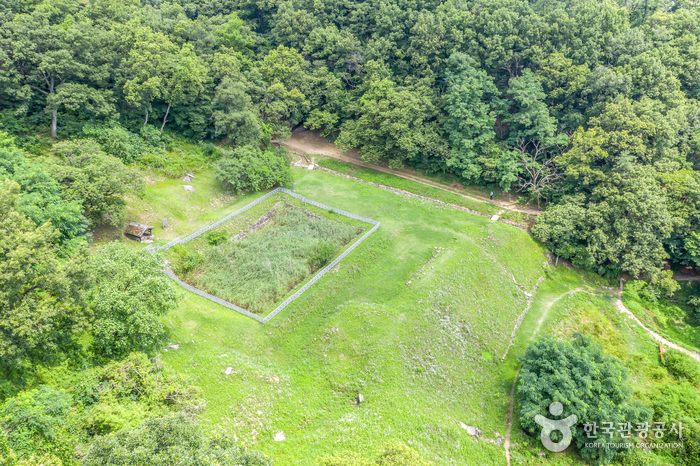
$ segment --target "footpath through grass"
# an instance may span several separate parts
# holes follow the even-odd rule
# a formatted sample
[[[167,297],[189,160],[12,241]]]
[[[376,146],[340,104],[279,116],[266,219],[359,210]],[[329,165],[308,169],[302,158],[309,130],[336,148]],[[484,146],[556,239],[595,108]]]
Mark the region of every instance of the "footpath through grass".
[[[485,215],[491,216],[500,212],[500,216],[504,219],[524,225],[528,225],[534,222],[533,215],[515,211],[502,209],[493,204],[472,199],[445,190],[415,182],[410,180],[376,170],[347,163],[331,158],[318,156],[316,162],[319,166],[367,181],[398,189],[404,190],[418,195],[428,197],[467,208]]]
[[[203,420],[234,433],[244,442],[274,457],[277,465],[313,465],[318,456],[350,449],[370,458],[391,438],[408,444],[439,465],[505,465],[503,450],[496,438],[503,437],[510,390],[507,367],[499,362],[529,292],[545,271],[543,250],[524,231],[483,218],[318,171],[294,169],[297,192],[314,200],[381,221],[382,227],[306,293],[265,326],[187,292],[178,311],[167,319],[180,350],[163,352],[164,363],[192,377],[202,389],[209,404]],[[483,430],[482,440],[476,442],[460,425],[460,421]],[[279,443],[272,439],[281,430],[287,439]],[[234,370],[228,377],[223,372],[228,366]],[[358,406],[357,399],[361,392],[365,401]]]
[[[700,320],[691,306],[687,304],[688,297],[700,295],[700,282],[679,282],[681,289],[675,293],[673,300],[662,298],[655,302],[651,302],[645,299],[640,295],[640,291],[646,285],[644,281],[634,280],[625,284],[623,295],[623,302],[628,309],[649,328],[668,339],[690,350],[700,352]]]

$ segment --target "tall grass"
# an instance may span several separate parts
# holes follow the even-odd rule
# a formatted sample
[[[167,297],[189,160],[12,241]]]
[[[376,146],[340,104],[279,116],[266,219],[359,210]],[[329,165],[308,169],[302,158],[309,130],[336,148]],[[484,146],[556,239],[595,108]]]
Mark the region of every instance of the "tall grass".
[[[275,208],[273,218],[259,231],[249,232],[244,239],[227,241],[205,249],[203,262],[191,275],[196,286],[214,295],[257,313],[266,311],[293,287],[325,264],[329,248],[335,253],[358,233],[358,228],[309,213],[283,202]]]

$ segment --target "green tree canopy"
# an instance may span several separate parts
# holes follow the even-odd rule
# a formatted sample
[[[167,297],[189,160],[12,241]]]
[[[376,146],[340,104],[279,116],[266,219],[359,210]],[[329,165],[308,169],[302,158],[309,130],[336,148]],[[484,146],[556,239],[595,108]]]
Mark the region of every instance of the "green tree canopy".
[[[162,342],[166,335],[166,329],[159,319],[177,306],[177,297],[174,285],[163,272],[163,265],[159,257],[143,251],[136,251],[118,243],[114,242],[101,247],[90,259],[90,270],[93,277],[93,283],[87,298],[94,315],[93,334],[93,347],[97,353],[112,358],[124,356],[131,351],[152,351]]]
[[[604,463],[610,462],[619,449],[612,447],[593,448],[584,446],[592,440],[587,437],[583,425],[595,423],[602,429],[603,423],[612,422],[615,427],[620,423],[650,421],[651,410],[632,400],[632,390],[627,381],[628,372],[619,360],[605,354],[601,346],[589,336],[577,333],[571,341],[559,341],[549,336],[531,344],[521,358],[522,367],[518,383],[518,392],[521,398],[520,425],[530,434],[539,438],[542,429],[535,421],[536,414],[551,418],[548,408],[551,403],[558,402],[563,405],[562,419],[574,414],[578,417],[578,423],[571,427],[573,439],[583,458]],[[613,438],[606,436],[600,442],[620,443],[624,441],[616,428]]]
[[[196,466],[238,466],[243,464],[251,466],[272,466],[272,460],[256,450],[247,450],[237,444],[232,438],[221,436],[206,438],[196,423],[184,414],[176,414],[168,416],[146,420],[142,425],[134,429],[122,429],[115,434],[98,438],[90,448],[82,461],[83,466],[113,466],[129,464],[148,464],[154,466],[170,466],[177,464]]]
[[[252,146],[243,146],[235,150],[232,154],[221,159],[216,168],[217,179],[228,189],[236,193],[248,190],[258,191],[272,188],[276,184],[283,185],[291,183],[292,179],[289,161],[285,153],[269,150],[261,150]]]
[[[82,206],[86,215],[94,225],[109,224],[115,227],[121,227],[126,219],[124,195],[140,195],[142,188],[142,182],[137,172],[126,166],[117,158],[104,154],[99,144],[93,140],[85,139],[75,141],[68,141],[57,144],[55,148],[60,157],[49,161],[48,169],[53,178],[61,185],[63,196],[67,200],[79,202]]]
[[[81,248],[72,254],[69,261],[61,261],[58,257],[54,242],[60,233],[49,223],[38,226],[17,210],[17,202],[20,197],[20,186],[13,181],[5,180],[0,185],[0,375],[27,369],[32,362],[47,360],[72,344],[73,337],[87,326],[87,312],[82,300],[81,291],[87,280],[86,269],[87,248]],[[0,390],[8,389],[5,385],[10,379],[3,377]]]

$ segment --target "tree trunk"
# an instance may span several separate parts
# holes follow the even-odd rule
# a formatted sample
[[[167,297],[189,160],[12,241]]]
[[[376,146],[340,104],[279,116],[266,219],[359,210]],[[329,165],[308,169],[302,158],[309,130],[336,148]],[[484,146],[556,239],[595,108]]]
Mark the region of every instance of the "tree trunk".
[[[164,127],[167,121],[167,119],[171,105],[171,103],[169,103],[163,121],[160,131],[161,135],[162,134]]]
[[[51,136],[54,140],[57,139],[57,115],[58,109],[56,108],[52,113],[51,134]]]
[[[145,120],[143,126],[143,127],[147,127],[146,126],[148,122],[149,114],[148,108],[146,111],[146,115]]]

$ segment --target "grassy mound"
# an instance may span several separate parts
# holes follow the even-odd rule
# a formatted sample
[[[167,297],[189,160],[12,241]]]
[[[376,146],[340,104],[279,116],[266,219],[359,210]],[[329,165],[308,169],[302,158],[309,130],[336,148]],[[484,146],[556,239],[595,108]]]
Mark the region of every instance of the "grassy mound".
[[[179,372],[192,375],[197,385],[203,388],[208,405],[203,421],[219,426],[274,458],[277,465],[315,465],[318,457],[351,449],[367,457],[375,457],[389,440],[403,441],[437,464],[505,464],[503,449],[496,444],[496,433],[503,437],[510,390],[500,361],[517,320],[527,304],[527,292],[532,292],[543,272],[545,258],[540,247],[524,231],[497,222],[318,171],[296,169],[295,178],[296,191],[312,199],[381,221],[381,228],[308,291],[264,326],[188,292],[177,313],[170,316],[173,342],[180,344],[180,351],[163,352],[163,360]],[[460,425],[460,421],[483,429],[489,441],[475,442]],[[285,442],[273,441],[279,430],[286,434]],[[223,372],[229,365],[234,371],[227,377]],[[357,405],[359,392],[366,401]],[[265,212],[254,214],[253,222]]]
[[[297,284],[328,263],[338,251],[359,233],[356,227],[325,218],[284,203],[278,203],[266,216],[265,223],[259,230],[247,231],[244,237],[239,239],[235,237],[205,249],[202,262],[192,273],[194,285],[209,293],[257,313],[267,310]]]

